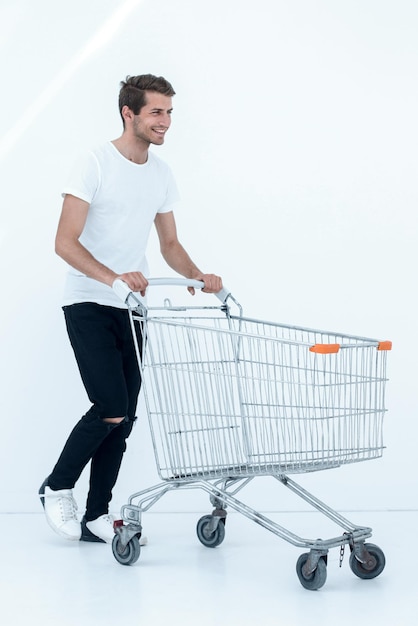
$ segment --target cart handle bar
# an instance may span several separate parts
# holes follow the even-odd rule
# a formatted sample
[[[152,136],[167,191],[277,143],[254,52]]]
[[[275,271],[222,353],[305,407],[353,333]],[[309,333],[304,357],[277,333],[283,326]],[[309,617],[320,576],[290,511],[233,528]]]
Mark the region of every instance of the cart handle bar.
[[[203,281],[191,279],[173,277],[175,278],[148,278],[148,286],[180,286],[193,287],[199,289],[203,289],[205,285]],[[126,305],[130,296],[138,303],[140,302],[135,294],[126,283],[121,279],[116,279],[113,283],[112,287],[117,296],[118,296]],[[230,295],[230,290],[223,288],[214,295],[224,304]]]
[[[340,348],[341,348],[341,344],[335,343],[337,344],[315,344],[308,349],[312,352],[320,354],[330,354],[339,352]],[[378,351],[388,351],[392,350],[392,341],[377,341],[377,347]]]

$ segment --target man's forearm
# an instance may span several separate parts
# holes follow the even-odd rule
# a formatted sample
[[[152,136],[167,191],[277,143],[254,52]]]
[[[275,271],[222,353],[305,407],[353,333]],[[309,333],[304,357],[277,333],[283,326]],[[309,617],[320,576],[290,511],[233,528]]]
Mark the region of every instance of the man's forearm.
[[[202,275],[201,270],[197,267],[181,244],[178,241],[161,249],[162,255],[167,264],[178,273],[183,276],[194,279]]]
[[[72,267],[89,277],[105,284],[111,286],[117,275],[115,272],[95,259],[91,253],[79,242],[71,242],[71,244],[64,242],[57,241],[56,246],[56,253]]]

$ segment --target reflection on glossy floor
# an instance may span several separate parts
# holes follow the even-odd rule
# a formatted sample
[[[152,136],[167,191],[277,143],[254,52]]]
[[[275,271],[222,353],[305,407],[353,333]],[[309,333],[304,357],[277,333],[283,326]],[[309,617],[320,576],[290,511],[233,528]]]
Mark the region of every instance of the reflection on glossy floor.
[[[408,512],[365,512],[343,513],[352,522],[373,527],[373,542],[381,547],[386,556],[386,568],[378,578],[369,581],[358,579],[350,570],[347,554],[340,569],[339,565],[340,549],[332,549],[329,554],[326,584],[318,591],[307,591],[299,583],[295,570],[296,560],[303,551],[287,543],[237,513],[230,513],[227,521],[225,541],[216,549],[204,548],[196,538],[195,528],[199,513],[149,513],[144,516],[144,532],[149,538],[149,546],[142,548],[138,562],[130,567],[116,563],[109,545],[65,542],[52,532],[41,514],[0,514],[1,545],[0,604],[0,623],[5,626],[18,622],[56,626],[124,624],[172,624],[208,626],[219,623],[244,626],[297,625],[307,623],[313,625],[392,624],[398,626],[415,626],[418,606],[416,598],[415,531],[418,521],[418,511]],[[312,538],[321,526],[326,537],[338,535],[339,531],[330,536],[319,513],[271,513],[274,520],[302,536]]]

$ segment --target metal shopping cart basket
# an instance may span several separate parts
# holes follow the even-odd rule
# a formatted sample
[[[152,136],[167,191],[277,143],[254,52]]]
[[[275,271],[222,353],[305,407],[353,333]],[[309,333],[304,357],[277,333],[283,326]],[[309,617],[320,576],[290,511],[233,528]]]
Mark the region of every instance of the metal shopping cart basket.
[[[214,511],[197,522],[197,535],[202,545],[213,548],[221,544],[225,535],[226,507],[231,507],[290,543],[308,550],[298,558],[296,569],[301,584],[307,589],[319,589],[326,582],[328,550],[333,547],[350,548],[350,568],[359,578],[368,579],[378,576],[385,567],[385,555],[379,547],[366,541],[372,533],[370,528],[356,526],[293,481],[288,475],[327,469],[380,457],[383,451],[382,429],[385,406],[386,360],[392,343],[246,318],[239,304],[226,289],[219,293],[220,307],[173,307],[168,299],[161,308],[147,308],[123,282],[117,281],[114,289],[128,305],[134,339],[139,323],[143,337],[142,348],[136,343],[157,468],[162,482],[132,495],[121,511],[121,519],[116,522],[112,549],[117,562],[131,565],[139,559],[142,513],[149,510],[166,492],[183,488],[197,488],[208,492]],[[301,538],[245,504],[236,497],[239,491],[257,476],[271,476],[342,528],[345,532],[334,538],[310,540]],[[150,284],[172,284],[202,287],[203,283],[181,279],[153,279]]]

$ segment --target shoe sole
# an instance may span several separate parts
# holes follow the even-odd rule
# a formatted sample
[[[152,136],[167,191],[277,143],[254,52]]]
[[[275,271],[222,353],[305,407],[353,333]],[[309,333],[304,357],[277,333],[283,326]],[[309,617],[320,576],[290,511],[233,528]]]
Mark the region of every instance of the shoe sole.
[[[45,487],[48,486],[48,479],[45,479],[38,491],[39,497],[42,505],[45,510]]]

